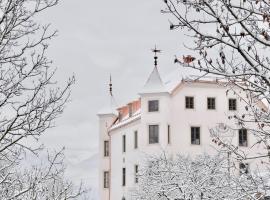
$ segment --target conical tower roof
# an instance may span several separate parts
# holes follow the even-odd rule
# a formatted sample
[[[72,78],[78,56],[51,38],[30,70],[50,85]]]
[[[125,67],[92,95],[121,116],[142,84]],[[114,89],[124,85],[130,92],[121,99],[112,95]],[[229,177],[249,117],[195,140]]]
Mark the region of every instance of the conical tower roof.
[[[165,87],[160,76],[159,72],[157,68],[157,66],[155,66],[148,79],[144,86],[140,92],[140,94],[157,93],[161,93],[168,92]]]
[[[101,115],[110,115],[110,114],[118,116],[116,115],[118,115],[117,108],[115,101],[113,97],[114,96],[110,96],[107,101],[107,104],[103,106],[103,108],[96,114]]]
[[[146,83],[139,94],[143,94],[160,93],[166,93],[168,92],[165,87],[160,76],[157,66],[158,66],[158,61],[157,63],[158,58],[157,54],[162,52],[160,51],[162,50],[157,49],[156,46],[155,47],[152,51],[154,54],[154,68],[148,79]]]

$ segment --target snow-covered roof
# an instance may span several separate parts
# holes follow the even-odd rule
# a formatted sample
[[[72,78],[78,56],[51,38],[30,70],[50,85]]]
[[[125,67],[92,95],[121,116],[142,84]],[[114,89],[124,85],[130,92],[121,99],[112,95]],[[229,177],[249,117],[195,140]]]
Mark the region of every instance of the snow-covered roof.
[[[157,66],[155,66],[146,83],[143,88],[139,93],[140,94],[146,94],[157,93],[161,93],[168,92],[161,79],[160,75],[158,71]]]
[[[125,119],[120,120],[122,121],[118,121],[110,127],[109,131],[112,131],[118,128],[122,127],[135,121],[141,118],[141,109],[140,109],[130,117],[125,118]]]
[[[107,102],[107,104],[103,106],[103,108],[96,114],[99,115],[107,115],[112,114],[117,116],[118,114],[117,108],[114,97],[110,95],[109,96]]]
[[[168,92],[170,93],[180,84],[184,77],[183,78],[183,73],[181,69],[179,68],[176,69],[169,73],[164,76],[163,81],[164,79],[164,84],[167,91]]]

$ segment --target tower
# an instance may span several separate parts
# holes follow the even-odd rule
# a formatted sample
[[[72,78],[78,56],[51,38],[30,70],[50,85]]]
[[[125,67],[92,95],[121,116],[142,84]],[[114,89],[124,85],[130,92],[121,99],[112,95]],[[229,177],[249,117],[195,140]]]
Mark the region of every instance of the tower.
[[[155,130],[152,132],[157,132],[158,138],[154,139],[153,142],[149,141],[152,138],[148,138],[147,144],[151,143],[156,144],[160,144],[162,148],[166,148],[170,140],[168,132],[170,125],[170,95],[165,86],[160,76],[158,68],[158,58],[157,54],[162,52],[156,48],[151,51],[154,53],[154,67],[143,88],[139,93],[141,100],[141,108],[142,116],[141,121],[147,129],[146,132],[150,132],[150,128]],[[151,145],[154,146],[156,145]]]
[[[115,100],[113,95],[112,84],[112,79],[110,75],[109,90],[109,94],[107,97],[107,105],[104,106],[97,114],[99,118],[99,170],[99,189],[100,199],[110,199],[110,176],[111,172],[110,165],[111,159],[110,161],[111,149],[111,140],[110,136],[108,132],[108,128],[109,128],[116,118],[118,114],[116,110],[116,105]]]

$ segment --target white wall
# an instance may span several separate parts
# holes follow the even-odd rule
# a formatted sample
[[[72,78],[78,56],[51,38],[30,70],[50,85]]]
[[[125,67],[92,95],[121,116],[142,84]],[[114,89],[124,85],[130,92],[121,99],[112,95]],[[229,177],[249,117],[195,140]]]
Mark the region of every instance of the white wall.
[[[103,177],[104,171],[110,171],[110,158],[108,157],[104,157],[104,142],[105,140],[109,141],[108,129],[111,125],[116,116],[112,114],[109,114],[105,115],[99,115],[99,189],[100,199],[105,200],[109,199],[109,190],[107,187],[105,190],[104,185]]]
[[[121,200],[123,196],[127,196],[129,187],[133,186],[134,182],[134,166],[140,162],[142,141],[143,136],[140,127],[140,119],[131,124],[124,127],[111,132],[111,146],[113,150],[111,153],[111,169],[112,173],[111,178],[111,199],[119,199]],[[122,169],[124,166],[126,169],[126,186],[122,187]],[[134,149],[134,132],[138,130],[138,149]],[[126,151],[127,152],[123,153],[122,148],[122,137],[124,134],[126,137]]]
[[[179,154],[188,154],[192,156],[205,152],[209,154],[216,153],[215,149],[217,146],[212,143],[209,130],[220,123],[230,124],[231,127],[238,129],[234,122],[228,119],[228,116],[234,113],[228,110],[228,98],[237,98],[231,91],[226,96],[226,88],[214,84],[200,83],[194,83],[190,84],[186,84],[182,87],[180,87],[171,95],[167,93],[141,95],[141,118],[123,127],[110,131],[111,137],[111,200],[119,200],[124,196],[129,200],[129,191],[135,188],[134,179],[134,164],[142,165],[148,155],[159,154],[164,150],[174,155]],[[159,144],[149,144],[148,137],[148,124],[158,124],[160,129],[159,134]],[[201,145],[191,145],[190,127],[192,126],[199,126],[201,129]],[[148,113],[148,100],[159,100],[159,112],[153,113]],[[195,101],[195,109],[190,110],[185,108],[185,96],[193,96]],[[216,110],[207,110],[207,97],[216,97]],[[248,139],[249,147],[239,147],[247,151],[251,145],[257,140],[249,134]],[[122,187],[122,168],[126,167],[126,186]],[[171,144],[167,144],[167,129],[168,123],[171,127]],[[138,130],[138,149],[134,149],[134,131]],[[122,135],[126,134],[126,153],[122,153]],[[241,112],[244,108],[241,102],[237,99],[237,112]],[[236,129],[233,142],[237,146],[238,144],[238,133]],[[256,161],[249,162],[251,166],[256,164]],[[105,194],[101,200],[108,200]],[[250,155],[255,154],[250,151]],[[104,166],[108,166],[105,162]],[[264,151],[262,148],[260,151]]]

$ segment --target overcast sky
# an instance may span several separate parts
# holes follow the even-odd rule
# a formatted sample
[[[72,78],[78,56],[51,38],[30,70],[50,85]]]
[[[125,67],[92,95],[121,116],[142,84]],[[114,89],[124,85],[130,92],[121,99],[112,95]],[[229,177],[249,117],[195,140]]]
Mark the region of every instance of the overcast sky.
[[[51,42],[49,53],[49,57],[53,59],[54,65],[58,67],[57,77],[62,82],[74,73],[76,77],[76,84],[73,88],[71,101],[68,105],[63,115],[57,122],[57,127],[49,131],[43,140],[46,145],[53,148],[57,147],[66,146],[67,159],[73,164],[80,161],[90,158],[98,152],[98,123],[96,114],[101,107],[106,103],[108,92],[108,88],[109,74],[112,73],[114,95],[119,105],[123,104],[135,97],[145,82],[153,67],[153,56],[150,50],[155,44],[164,51],[159,58],[159,69],[164,76],[179,67],[173,64],[174,54],[183,56],[183,34],[179,32],[169,30],[169,16],[159,13],[164,6],[163,0],[62,0],[58,6],[46,12],[42,18],[44,21],[52,23],[52,27],[59,30],[59,36]],[[89,183],[96,184],[96,179],[86,178]],[[91,173],[96,175],[96,171]],[[88,177],[89,173],[84,176]]]

